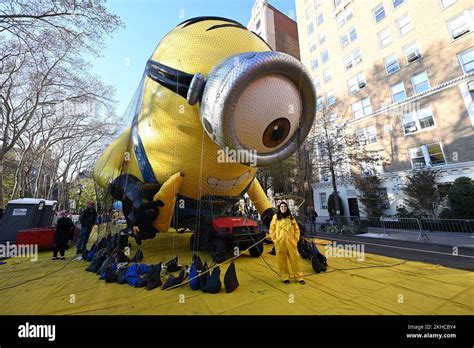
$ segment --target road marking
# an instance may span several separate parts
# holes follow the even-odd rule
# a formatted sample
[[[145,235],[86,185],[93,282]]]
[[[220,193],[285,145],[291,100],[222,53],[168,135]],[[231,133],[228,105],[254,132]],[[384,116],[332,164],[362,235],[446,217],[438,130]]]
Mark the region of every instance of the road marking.
[[[364,241],[345,240],[333,238],[329,238],[329,237],[325,239],[331,239],[339,241],[350,242],[350,243],[359,242],[364,243],[362,244],[372,245],[390,248],[401,249],[406,250],[419,251],[427,253],[432,253],[446,255],[455,257],[459,257],[470,258],[474,259],[474,256],[464,255],[454,255],[450,253],[439,252],[420,249],[408,248],[393,246],[380,244],[370,243],[362,242]]]

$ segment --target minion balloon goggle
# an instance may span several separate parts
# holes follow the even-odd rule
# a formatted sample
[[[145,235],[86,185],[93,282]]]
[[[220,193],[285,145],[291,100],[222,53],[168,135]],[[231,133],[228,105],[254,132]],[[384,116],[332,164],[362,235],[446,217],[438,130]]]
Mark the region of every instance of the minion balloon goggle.
[[[252,162],[259,166],[269,165],[282,160],[292,155],[303,142],[310,130],[316,113],[316,93],[310,76],[302,64],[296,59],[284,53],[273,51],[266,52],[249,52],[229,57],[216,66],[206,77],[199,73],[193,75],[175,69],[152,60],[147,61],[146,75],[163,86],[185,98],[190,105],[200,103],[199,116],[202,124],[209,137],[222,149],[245,151],[253,157]]]

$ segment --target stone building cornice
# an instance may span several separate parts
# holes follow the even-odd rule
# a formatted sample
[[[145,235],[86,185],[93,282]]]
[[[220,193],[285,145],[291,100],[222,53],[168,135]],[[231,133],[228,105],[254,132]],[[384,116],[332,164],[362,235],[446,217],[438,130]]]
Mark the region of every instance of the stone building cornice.
[[[359,118],[349,121],[347,125],[354,125],[362,121],[366,121],[366,120],[387,112],[409,103],[420,100],[424,98],[428,97],[443,91],[449,88],[455,87],[457,85],[461,82],[470,78],[474,78],[474,73],[468,73],[445,82],[429,89],[423,92],[407,98],[399,102],[390,104],[390,105],[380,108],[369,114]]]

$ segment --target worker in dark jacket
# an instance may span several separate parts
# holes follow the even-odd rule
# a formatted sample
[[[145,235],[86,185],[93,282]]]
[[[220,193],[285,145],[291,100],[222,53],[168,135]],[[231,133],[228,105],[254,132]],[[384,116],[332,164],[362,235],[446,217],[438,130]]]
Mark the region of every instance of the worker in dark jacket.
[[[68,216],[68,211],[62,211],[58,213],[59,217],[56,227],[56,231],[54,237],[55,248],[54,246],[52,261],[58,259],[65,260],[65,251],[67,244],[71,237],[71,233],[74,229],[74,225],[72,221]],[[60,257],[58,258],[57,256],[59,251]]]
[[[95,207],[95,202],[89,200],[87,203],[87,209],[83,211],[79,219],[81,224],[81,228],[79,238],[76,247],[76,254],[82,255],[86,250],[86,248],[92,228],[96,222],[97,214]]]

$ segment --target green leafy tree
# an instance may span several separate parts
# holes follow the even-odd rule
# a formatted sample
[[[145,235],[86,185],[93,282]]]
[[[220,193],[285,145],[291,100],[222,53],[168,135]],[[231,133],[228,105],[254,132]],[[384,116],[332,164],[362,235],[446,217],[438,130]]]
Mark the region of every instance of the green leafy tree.
[[[374,175],[372,176],[365,176],[358,174],[353,174],[353,179],[355,186],[359,192],[358,199],[363,204],[363,209],[368,216],[373,217],[380,217],[383,213],[384,210],[383,205],[386,201],[386,198],[380,194],[379,186],[381,181],[379,177]]]
[[[344,208],[342,200],[338,194],[337,198],[338,196],[338,203],[336,206],[336,201],[334,193],[331,193],[329,197],[328,196],[327,209],[330,217],[333,217],[337,215],[337,209],[341,210],[340,211],[340,216],[344,216]]]
[[[69,200],[75,202],[76,207],[76,211],[81,211],[85,209],[88,200],[98,201],[97,200],[95,189],[94,182],[92,178],[89,178],[78,181],[69,192]]]
[[[436,184],[437,172],[430,170],[424,170],[422,171],[414,171],[412,175],[408,176],[407,181],[407,185],[404,191],[405,197],[405,201],[408,207],[410,207],[415,214],[418,214],[423,217],[429,217],[433,218],[437,215],[435,214],[440,202],[439,193]]]
[[[451,186],[448,192],[448,200],[453,214],[455,218],[464,219],[474,219],[474,181],[467,177],[458,177]]]

